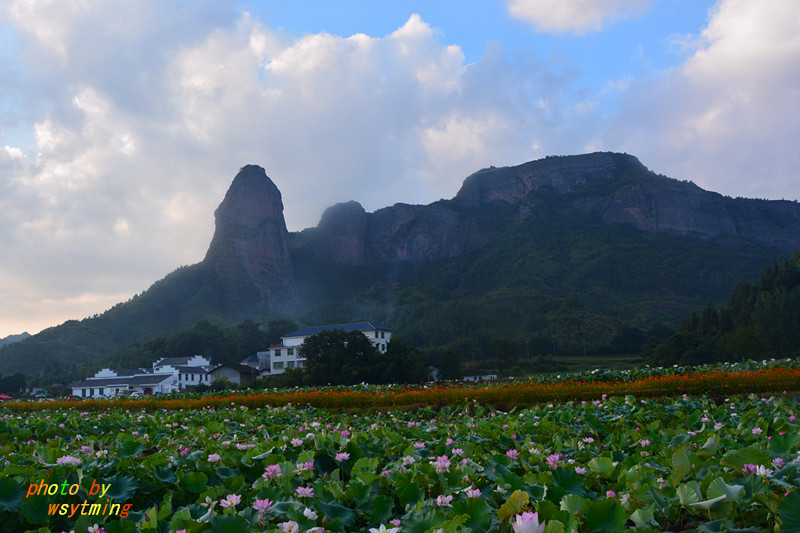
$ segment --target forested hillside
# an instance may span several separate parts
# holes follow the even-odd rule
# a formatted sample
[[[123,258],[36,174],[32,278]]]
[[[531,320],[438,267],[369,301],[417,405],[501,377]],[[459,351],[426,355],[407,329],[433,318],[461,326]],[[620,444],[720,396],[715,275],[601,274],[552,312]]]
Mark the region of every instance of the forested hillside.
[[[709,362],[794,357],[800,355],[800,251],[789,260],[769,265],[755,283],[740,282],[735,287],[727,304],[719,307],[709,304],[700,313],[694,312],[684,321],[680,331],[661,344],[653,348],[648,354],[653,362],[660,365],[679,364],[696,364]]]

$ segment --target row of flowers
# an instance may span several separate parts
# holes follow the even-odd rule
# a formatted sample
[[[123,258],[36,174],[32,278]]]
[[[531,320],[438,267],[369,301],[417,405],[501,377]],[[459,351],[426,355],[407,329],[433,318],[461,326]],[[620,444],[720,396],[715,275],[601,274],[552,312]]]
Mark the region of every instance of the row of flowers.
[[[419,387],[374,387],[301,389],[221,396],[209,396],[194,398],[153,397],[144,399],[119,399],[114,401],[114,407],[134,409],[196,409],[225,406],[232,402],[254,408],[270,405],[299,405],[339,409],[385,408],[452,405],[470,399],[501,407],[528,406],[547,401],[594,400],[604,395],[622,396],[629,395],[646,398],[672,396],[683,394],[704,394],[726,396],[739,394],[796,391],[800,390],[800,367],[775,366],[750,370],[728,370],[720,369],[682,374],[655,374],[633,381],[557,381],[550,383],[534,381],[517,381],[476,385],[460,383],[437,384]],[[89,410],[108,409],[109,400],[71,400],[47,402],[14,402],[7,407],[19,411],[32,411],[55,408],[72,407],[79,403],[80,409]]]

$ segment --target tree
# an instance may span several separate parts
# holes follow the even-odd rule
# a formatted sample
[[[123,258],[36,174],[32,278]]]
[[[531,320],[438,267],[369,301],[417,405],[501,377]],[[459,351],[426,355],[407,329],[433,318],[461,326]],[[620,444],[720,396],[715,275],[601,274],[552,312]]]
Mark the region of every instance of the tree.
[[[305,371],[304,383],[310,385],[332,384],[337,385],[350,385],[362,382],[377,383],[381,380],[385,363],[385,356],[379,352],[368,338],[360,331],[346,332],[339,330],[329,330],[307,337],[300,349],[300,353],[305,359],[304,367]]]
[[[239,339],[238,356],[240,360],[250,356],[252,356],[268,347],[267,334],[260,329],[258,324],[248,318],[237,326],[237,331]]]
[[[394,335],[387,345],[385,356],[386,364],[383,370],[381,378],[381,383],[417,383],[425,381],[428,375],[428,370],[420,351],[399,339]]]
[[[519,348],[516,343],[506,339],[494,338],[489,343],[489,352],[491,357],[495,362],[498,369],[506,369],[516,364],[518,357]]]
[[[461,363],[460,359],[456,353],[450,350],[444,350],[441,354],[439,369],[439,378],[443,380],[453,380],[462,378]]]

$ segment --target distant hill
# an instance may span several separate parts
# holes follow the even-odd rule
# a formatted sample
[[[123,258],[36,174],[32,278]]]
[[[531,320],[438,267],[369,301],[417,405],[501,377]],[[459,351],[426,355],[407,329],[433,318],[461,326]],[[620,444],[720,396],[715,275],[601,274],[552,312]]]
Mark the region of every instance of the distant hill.
[[[30,337],[30,333],[24,332],[22,334],[10,335],[4,338],[0,339],[0,347],[23,340],[26,338]]]
[[[754,281],[766,264],[786,259],[800,247],[800,203],[730,198],[651,172],[632,155],[612,153],[596,153],[574,156],[550,157],[513,167],[483,169],[466,178],[460,191],[451,199],[424,205],[396,204],[368,214],[356,201],[329,207],[316,227],[290,234],[286,229],[280,192],[261,167],[249,164],[240,170],[215,214],[216,228],[209,250],[202,262],[177,269],[144,292],[96,317],[62,324],[0,350],[0,373],[24,372],[30,374],[47,369],[67,372],[131,343],[205,320],[226,324],[248,318],[262,322],[287,317],[301,324],[340,323],[364,318],[388,325],[416,346],[446,346],[463,353],[480,352],[493,337],[524,343],[528,354],[611,351],[621,336],[639,337],[662,325],[677,327],[682,316],[709,303],[721,304],[738,281]]]

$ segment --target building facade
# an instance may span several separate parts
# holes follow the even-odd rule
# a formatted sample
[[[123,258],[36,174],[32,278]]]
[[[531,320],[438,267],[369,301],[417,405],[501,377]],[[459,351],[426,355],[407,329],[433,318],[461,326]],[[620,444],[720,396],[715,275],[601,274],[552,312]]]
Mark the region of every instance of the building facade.
[[[153,363],[152,369],[142,368],[130,370],[114,370],[105,368],[83,381],[70,384],[73,395],[84,398],[95,398],[125,396],[133,394],[140,395],[165,394],[202,384],[209,384],[213,382],[213,377],[210,373],[211,361],[203,356],[196,355],[192,357],[166,358]]]
[[[385,352],[393,332],[387,328],[375,325],[370,322],[360,322],[347,324],[338,324],[306,327],[289,333],[281,337],[281,344],[272,345],[269,349],[258,353],[259,367],[265,370],[269,370],[269,374],[283,374],[287,369],[302,368],[305,360],[300,349],[306,338],[324,331],[342,330],[346,333],[358,331],[365,335],[372,343],[378,351]]]

